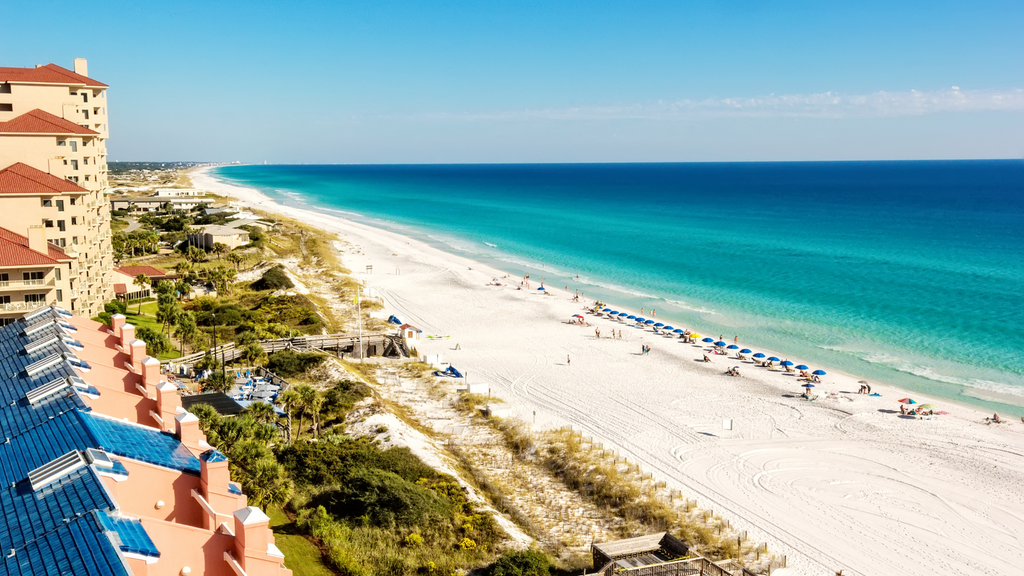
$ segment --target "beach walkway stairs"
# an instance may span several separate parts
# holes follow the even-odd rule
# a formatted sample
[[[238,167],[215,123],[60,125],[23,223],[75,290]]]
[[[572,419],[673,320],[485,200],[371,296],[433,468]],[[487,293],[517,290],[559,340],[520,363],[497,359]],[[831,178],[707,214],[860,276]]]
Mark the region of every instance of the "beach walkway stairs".
[[[733,562],[719,564],[691,552],[688,546],[682,541],[666,532],[662,532],[643,536],[609,542],[592,544],[593,571],[589,573],[611,576],[756,576],[754,573]]]
[[[338,354],[344,353],[359,354],[358,348],[361,343],[365,356],[383,356],[395,358],[408,358],[411,353],[401,336],[380,332],[371,332],[360,335],[347,333],[301,336],[289,338],[262,340],[258,343],[267,354],[284,350],[293,350],[298,352],[321,351],[332,351]],[[237,348],[233,342],[205,351],[198,352],[182,357],[162,362],[164,364],[171,362],[178,366],[192,367],[208,353],[225,362],[231,362],[243,356],[243,351]]]

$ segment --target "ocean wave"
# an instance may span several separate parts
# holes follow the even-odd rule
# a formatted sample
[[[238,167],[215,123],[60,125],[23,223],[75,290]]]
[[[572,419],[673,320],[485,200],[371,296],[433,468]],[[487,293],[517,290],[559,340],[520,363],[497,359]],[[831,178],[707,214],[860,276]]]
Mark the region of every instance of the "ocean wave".
[[[971,388],[976,388],[1009,395],[1024,397],[1024,387],[1016,386],[1002,382],[998,382],[981,378],[975,378],[945,374],[935,371],[932,367],[914,363],[898,357],[883,353],[859,353],[853,352],[856,356],[869,363],[885,365],[898,371],[910,374],[931,380]],[[848,352],[852,351],[833,347],[833,349]]]
[[[665,302],[677,307],[687,310],[704,314],[717,315],[721,314],[715,310],[698,307],[681,301],[664,298]]]

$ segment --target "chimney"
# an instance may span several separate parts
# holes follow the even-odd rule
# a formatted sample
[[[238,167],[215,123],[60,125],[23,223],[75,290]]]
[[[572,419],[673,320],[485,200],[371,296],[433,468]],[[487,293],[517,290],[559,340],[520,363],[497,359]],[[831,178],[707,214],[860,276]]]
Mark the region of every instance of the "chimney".
[[[120,337],[121,331],[121,327],[126,325],[126,316],[119,314],[115,314],[111,316],[111,330],[115,336]],[[123,348],[123,340],[120,342]]]
[[[176,386],[167,382],[163,382],[156,387],[157,393],[157,410],[164,421],[164,427],[169,429],[171,421],[177,416],[177,410],[181,405],[180,397]]]
[[[246,569],[246,559],[253,557],[261,559],[266,558],[270,543],[269,534],[269,517],[256,507],[248,506],[234,512],[234,530],[236,542],[236,550],[242,558],[242,567]]]
[[[135,339],[128,343],[126,350],[130,355],[130,362],[137,371],[140,367],[140,361],[147,357],[146,354],[146,344],[143,340]]]
[[[219,522],[227,520],[219,511],[235,509],[239,505],[238,496],[229,494],[228,489],[230,480],[229,463],[227,457],[217,449],[209,449],[199,455],[201,470],[200,468],[201,489],[204,497],[213,509],[218,512],[218,524],[213,526],[204,526],[209,529],[216,529]]]
[[[134,325],[127,323],[125,317],[121,315],[121,326],[119,331],[115,331],[115,334],[120,334],[120,344],[122,349],[127,353],[131,354],[131,343],[136,340],[135,335],[135,329]],[[114,321],[115,316],[112,316],[112,324]]]
[[[160,364],[158,360],[150,356],[147,356],[141,360],[143,384],[147,390],[156,390],[160,383]],[[133,359],[133,366],[135,364]]]
[[[74,66],[73,68],[75,73],[84,76],[88,76],[87,60],[84,58],[74,58]]]
[[[189,412],[180,412],[175,417],[175,435],[178,440],[188,448],[194,451],[198,451],[200,441],[205,440],[201,431],[199,420],[196,416]],[[206,465],[202,461],[201,466]]]
[[[44,254],[48,254],[47,243],[45,229],[40,225],[33,225],[28,227],[28,247],[32,250]]]

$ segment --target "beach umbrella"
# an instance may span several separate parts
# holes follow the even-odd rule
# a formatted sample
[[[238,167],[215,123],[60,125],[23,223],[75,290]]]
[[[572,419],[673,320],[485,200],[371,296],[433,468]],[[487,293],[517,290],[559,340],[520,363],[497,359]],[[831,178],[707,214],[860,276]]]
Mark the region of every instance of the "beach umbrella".
[[[653,324],[656,327],[663,327],[665,326],[664,323],[659,323],[661,322]]]
[[[740,353],[744,354],[748,354],[752,352],[752,350],[744,348],[740,350]]]
[[[755,358],[765,358],[765,354],[761,353],[757,353],[752,356]]]
[[[786,360],[784,361],[782,361],[781,364],[783,366],[792,366],[793,364],[793,362]]]
[[[583,316],[579,314],[576,314],[571,317],[575,318],[583,318]]]
[[[769,361],[776,362],[780,361],[780,359],[776,357],[773,356],[768,358]]]
[[[611,316],[612,315],[616,315],[619,313],[616,311],[610,311],[607,313]]]
[[[673,331],[674,329],[674,327],[665,325],[667,326],[664,326],[664,330],[667,331]]]
[[[696,339],[701,337],[702,336],[696,333],[693,333],[689,336]]]
[[[816,386],[814,384],[806,383],[808,384],[803,384],[803,387],[808,388],[812,388]]]
[[[715,342],[715,345],[721,347],[719,346],[724,346],[727,344],[723,341],[719,341]]]
[[[626,317],[628,318],[626,319],[635,320],[636,318],[636,316],[632,315],[630,315]]]
[[[546,289],[542,286],[537,289],[537,290],[542,291],[546,291]]]
[[[618,313],[618,316],[623,317],[628,316],[628,312],[622,312]]]
[[[645,320],[644,323],[648,325],[651,325],[655,323],[654,320]]]
[[[935,407],[931,404],[922,404],[918,406],[919,409],[930,410],[934,410]]]
[[[807,370],[809,367],[805,365],[801,364],[801,365],[796,366],[796,369],[803,370]]]
[[[684,330],[680,329],[675,329],[674,328],[673,333],[677,333],[682,334],[684,333]]]
[[[911,398],[906,398],[898,400],[899,403],[906,404],[917,404],[917,402]]]
[[[714,339],[709,337],[705,337],[702,341],[708,343],[713,343],[714,341]]]
[[[728,346],[727,345],[727,349],[733,350],[734,349],[739,349],[739,347],[737,345],[733,344]]]
[[[814,375],[819,375],[819,376],[828,374],[823,370],[818,369],[811,373]]]

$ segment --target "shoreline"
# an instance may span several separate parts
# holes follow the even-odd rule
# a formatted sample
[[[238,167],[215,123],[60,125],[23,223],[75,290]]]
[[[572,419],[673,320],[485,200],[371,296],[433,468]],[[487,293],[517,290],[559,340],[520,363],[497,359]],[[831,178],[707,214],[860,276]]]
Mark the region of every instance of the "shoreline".
[[[703,350],[585,313],[591,328],[581,328],[563,323],[584,304],[572,302],[560,287],[545,297],[512,288],[487,286],[489,278],[503,278],[505,272],[392,232],[337,216],[281,205],[255,190],[214,180],[204,168],[191,172],[195,184],[260,210],[278,213],[341,235],[359,250],[342,255],[352,271],[373,264],[378,274],[352,273],[383,296],[386,310],[430,332],[454,335],[450,341],[424,341],[416,345],[421,354],[441,353],[476,381],[486,380],[522,420],[542,428],[568,425],[605,441],[620,453],[727,519],[787,556],[795,573],[820,573],[846,567],[848,575],[878,572],[879,562],[911,574],[932,574],[937,566],[920,567],[887,549],[906,544],[908,531],[923,538],[911,538],[952,573],[994,573],[1023,562],[1024,520],[1001,522],[1001,538],[994,539],[980,528],[1014,511],[1023,518],[1021,460],[971,448],[996,446],[1023,459],[1021,425],[985,426],[978,408],[943,399],[935,401],[951,413],[934,420],[906,420],[890,413],[907,391],[880,383],[872,387],[882,398],[858,396],[856,377],[828,369],[818,402],[799,399],[796,379],[718,356],[710,366],[690,361]],[[922,523],[905,516],[908,500],[925,519],[936,506],[957,509]],[[622,330],[625,339],[594,338],[592,327]],[[740,364],[743,378],[723,376],[726,366]],[[979,470],[999,469],[1000,482],[988,482]],[[641,343],[655,348],[650,357],[639,357]],[[734,420],[734,430],[721,430],[724,417]],[[852,515],[855,522],[844,527],[834,520]],[[920,463],[950,465],[919,470]],[[451,303],[463,305],[462,313],[453,314]]]

